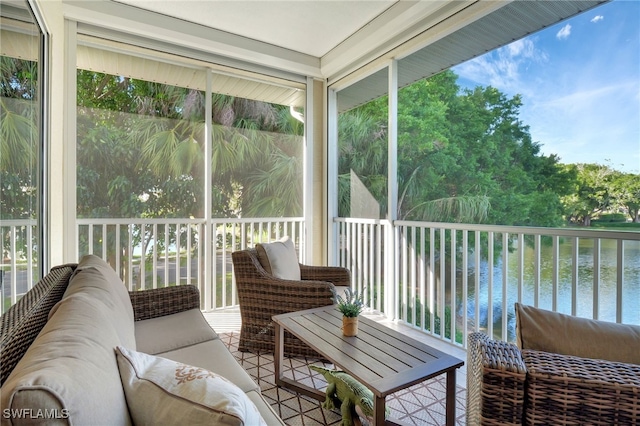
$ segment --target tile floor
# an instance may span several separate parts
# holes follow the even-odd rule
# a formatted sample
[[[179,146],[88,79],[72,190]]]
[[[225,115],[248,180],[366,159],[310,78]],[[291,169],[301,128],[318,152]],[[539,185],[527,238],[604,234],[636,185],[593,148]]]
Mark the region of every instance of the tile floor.
[[[240,324],[239,309],[221,311],[206,312],[205,317],[244,368],[260,386],[265,397],[287,425],[339,425],[341,418],[338,411],[322,409],[320,402],[277,387],[274,378],[274,364],[272,355],[245,353],[237,352]],[[445,406],[444,402],[445,388],[445,376],[443,375],[394,394],[387,398],[387,404],[392,418],[397,419],[408,425],[416,425],[435,426],[444,425]],[[318,359],[286,358],[285,375],[322,390],[327,385],[323,377],[307,368],[309,363],[319,363]],[[418,331],[402,325],[387,321],[382,316],[368,316],[403,332],[462,359],[466,356],[462,349],[428,338]],[[458,385],[456,410],[457,416],[457,425],[465,425],[465,407],[466,391],[464,387],[466,379],[466,371],[464,367],[458,371],[457,378]]]

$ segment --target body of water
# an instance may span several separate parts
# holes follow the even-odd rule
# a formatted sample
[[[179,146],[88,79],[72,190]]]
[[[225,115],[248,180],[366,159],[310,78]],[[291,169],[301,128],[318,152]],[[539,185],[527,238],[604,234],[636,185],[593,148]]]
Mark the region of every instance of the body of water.
[[[490,272],[493,276],[493,283],[491,292],[494,335],[500,336],[502,328],[502,316],[503,296],[507,299],[508,331],[509,341],[515,337],[515,319],[513,315],[513,304],[518,301],[520,249],[524,255],[523,271],[522,304],[535,305],[536,291],[538,295],[538,307],[552,310],[555,292],[558,312],[572,314],[573,294],[572,271],[574,267],[573,256],[574,239],[561,240],[558,251],[557,288],[554,288],[554,265],[553,246],[544,244],[540,249],[540,277],[538,287],[535,280],[536,266],[536,251],[530,244],[515,248],[508,256],[506,296],[503,287],[503,259],[497,255],[492,268],[485,259],[480,266],[480,327],[486,329],[489,309],[489,292]],[[618,286],[617,243],[611,240],[601,240],[599,263],[600,271],[600,280],[594,289],[594,272],[598,267],[594,263],[594,239],[578,239],[577,283],[575,312],[578,317],[594,318],[594,291],[598,291],[597,318],[606,321],[616,322]],[[625,241],[623,254],[622,319],[623,323],[640,325],[640,241]],[[473,274],[471,274],[469,284],[469,295],[468,312],[469,318],[473,318],[475,310],[475,291]],[[459,310],[464,308],[460,305]]]

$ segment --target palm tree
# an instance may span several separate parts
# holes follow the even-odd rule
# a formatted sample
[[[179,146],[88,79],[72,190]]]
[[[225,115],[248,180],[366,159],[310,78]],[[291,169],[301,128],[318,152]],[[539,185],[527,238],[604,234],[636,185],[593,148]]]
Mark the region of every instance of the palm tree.
[[[14,174],[21,174],[28,170],[32,170],[35,165],[38,131],[36,111],[37,79],[37,62],[18,59],[4,56],[0,56],[0,153],[0,169],[4,172]]]
[[[377,121],[375,117],[358,110],[341,114],[339,121],[339,215],[348,217],[351,199],[350,175],[353,170],[380,205],[380,216],[384,216],[387,207],[387,139],[385,126]],[[398,220],[419,220],[447,222],[471,222],[485,220],[490,208],[489,198],[484,195],[460,195],[429,199],[430,195],[428,191],[429,185],[425,185],[424,176],[420,176],[421,167],[417,165],[408,176],[398,176],[400,195],[398,201]]]
[[[299,214],[301,203],[301,166],[300,162],[301,138],[286,132],[301,132],[301,126],[283,118],[285,109],[268,103],[215,94],[213,98],[213,118],[211,163],[214,189],[217,201],[224,207],[215,210],[226,215],[232,213],[225,208],[233,203],[241,209],[236,214],[261,216]],[[145,101],[139,110],[148,116],[136,122],[130,135],[130,143],[141,147],[140,165],[144,164],[152,174],[163,179],[177,179],[188,175],[202,189],[204,158],[204,111],[203,94],[196,91],[154,84],[154,101]],[[194,195],[198,207],[197,216],[202,217],[203,206],[198,195]],[[156,111],[168,112],[170,117],[157,118]]]
[[[37,185],[38,143],[39,139],[37,97],[37,86],[38,66],[36,62],[4,56],[0,56],[0,219],[32,219],[36,217],[38,200]],[[18,246],[13,248],[18,252],[22,252],[24,256],[34,258],[38,245],[27,237],[27,228],[23,227],[22,236],[14,239]],[[0,235],[2,242],[2,253],[3,257],[10,251],[11,239],[4,235]]]

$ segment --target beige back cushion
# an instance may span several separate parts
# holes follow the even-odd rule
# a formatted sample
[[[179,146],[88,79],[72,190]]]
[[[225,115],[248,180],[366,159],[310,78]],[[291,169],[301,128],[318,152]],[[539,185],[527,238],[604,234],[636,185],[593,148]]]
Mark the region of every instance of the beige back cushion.
[[[113,348],[120,345],[135,349],[135,338],[131,305],[122,296],[126,290],[122,281],[113,279],[115,272],[104,262],[92,256],[81,260],[63,298],[51,311],[50,317],[42,331],[17,365],[3,386],[1,391],[2,407],[36,413],[40,410],[52,410],[60,416],[68,415],[71,424],[131,424],[130,418]]]
[[[293,241],[287,236],[280,240],[270,243],[262,243],[256,245],[256,249],[260,263],[267,272],[275,277],[288,280],[301,280],[301,274],[297,255]]]
[[[640,326],[613,323],[576,317],[516,303],[517,343],[521,349],[530,349],[561,354],[578,356],[583,358],[600,359],[618,362],[640,364]]]

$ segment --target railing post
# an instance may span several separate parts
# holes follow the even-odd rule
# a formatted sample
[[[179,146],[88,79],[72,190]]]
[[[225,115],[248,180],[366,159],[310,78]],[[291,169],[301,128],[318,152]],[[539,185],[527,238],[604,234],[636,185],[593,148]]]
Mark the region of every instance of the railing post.
[[[623,313],[623,298],[624,276],[625,263],[624,260],[624,240],[621,239],[617,241],[617,248],[616,252],[617,256],[617,260],[616,265],[617,265],[616,282],[616,323],[622,323]]]
[[[386,221],[385,244],[385,250],[384,254],[385,262],[385,300],[384,314],[389,318],[393,320],[397,319],[397,298],[398,284],[397,267],[399,260],[399,254],[396,248],[398,245],[397,240],[399,237],[399,232],[392,221]]]

